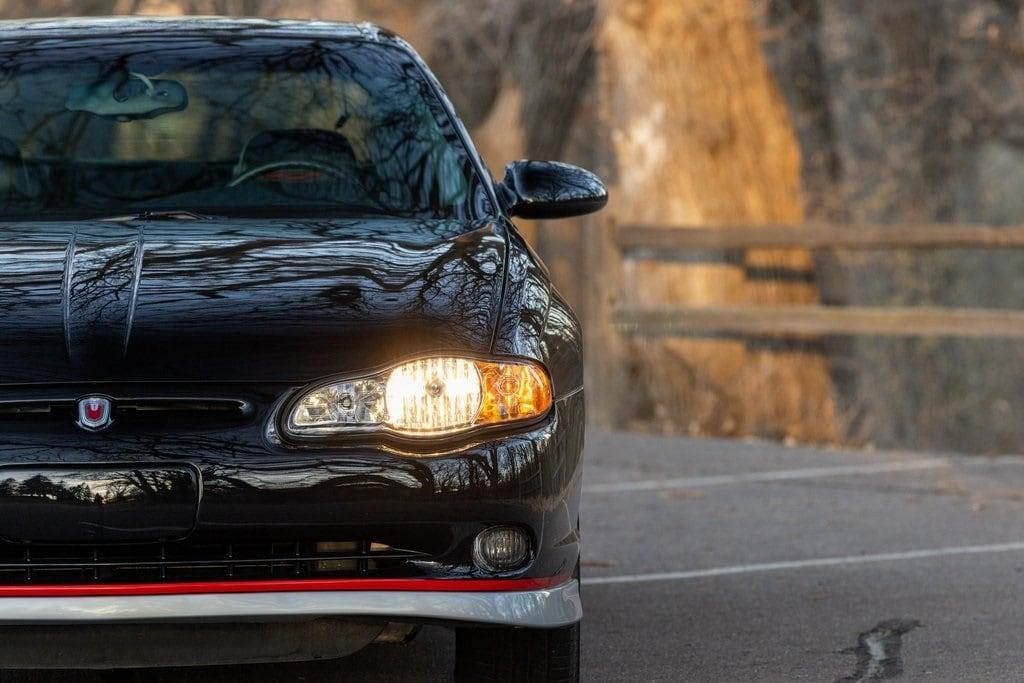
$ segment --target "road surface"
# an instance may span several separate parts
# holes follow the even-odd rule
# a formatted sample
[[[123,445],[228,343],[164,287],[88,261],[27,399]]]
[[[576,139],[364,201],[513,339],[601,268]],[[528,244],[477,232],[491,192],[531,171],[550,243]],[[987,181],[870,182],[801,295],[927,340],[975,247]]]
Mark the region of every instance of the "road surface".
[[[795,681],[882,680],[902,675],[904,680],[984,681],[1024,679],[1024,457],[985,458],[907,453],[858,453],[784,447],[771,444],[663,438],[620,434],[593,434],[588,437],[583,523],[585,546],[584,576],[583,679],[595,681]],[[454,638],[443,629],[428,628],[409,646],[376,646],[339,662],[147,672],[136,677],[148,681],[272,681],[295,680],[437,681],[449,679]],[[99,681],[92,672],[21,672],[11,680]]]

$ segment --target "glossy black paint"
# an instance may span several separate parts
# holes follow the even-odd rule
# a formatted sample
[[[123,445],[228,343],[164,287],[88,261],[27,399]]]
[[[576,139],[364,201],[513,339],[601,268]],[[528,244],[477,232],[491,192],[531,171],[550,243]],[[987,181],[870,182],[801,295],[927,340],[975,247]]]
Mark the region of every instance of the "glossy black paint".
[[[487,576],[471,565],[472,537],[488,524],[517,524],[529,530],[537,546],[534,561],[516,576],[569,576],[579,558],[578,520],[584,411],[580,324],[553,289],[543,267],[517,234],[461,124],[443,100],[479,174],[485,200],[477,203],[474,218],[444,221],[373,219],[173,221],[145,220],[0,223],[0,464],[40,469],[115,465],[118,471],[185,465],[197,468],[203,495],[187,544],[262,541],[374,541],[428,555],[390,573],[408,576]],[[415,450],[381,440],[303,444],[282,440],[275,427],[283,405],[306,385],[332,375],[365,372],[412,357],[439,353],[530,358],[546,365],[553,382],[556,403],[548,418],[514,433],[480,435]],[[0,26],[0,33],[33,31],[54,43],[85,31],[91,36],[203,31],[228,35],[330,33],[331,37],[384,41],[410,51],[401,40],[370,28],[314,23],[210,20],[158,21],[146,19],[88,23],[44,22]],[[549,172],[524,166],[516,181],[519,215],[556,203],[574,213],[604,205],[603,185],[583,171],[564,188],[567,171]],[[101,433],[79,429],[66,408],[83,395],[111,396],[115,405],[115,424]],[[227,412],[128,410],[131,405],[160,405],[172,400],[193,404],[224,402],[245,408]],[[18,517],[18,540],[49,540]]]
[[[517,161],[507,165],[505,179],[498,187],[499,198],[509,215],[533,219],[558,219],[584,215],[598,211],[606,206],[608,199],[606,187],[596,175],[579,167],[557,162],[531,161]]]
[[[282,381],[304,383],[333,374],[357,372],[423,352],[486,350],[498,317],[506,246],[505,228],[490,221],[462,223],[381,219],[304,221],[233,219],[228,222],[23,223],[2,225],[0,236],[0,309],[6,329],[0,339],[0,383],[162,381]]]
[[[94,544],[172,540],[184,538],[193,529],[200,495],[198,470],[190,465],[172,466],[133,466],[24,466],[0,467],[0,538],[17,542],[50,543],[87,543]]]

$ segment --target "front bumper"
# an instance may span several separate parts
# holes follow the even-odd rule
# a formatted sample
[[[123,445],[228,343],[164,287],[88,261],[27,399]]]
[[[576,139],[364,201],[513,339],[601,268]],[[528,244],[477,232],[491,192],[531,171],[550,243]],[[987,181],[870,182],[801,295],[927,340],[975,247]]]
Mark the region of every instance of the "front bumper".
[[[582,615],[578,581],[571,579],[556,586],[518,591],[401,590],[360,590],[138,595],[110,595],[75,597],[0,597],[0,626],[23,626],[138,623],[145,624],[218,622],[222,623],[292,621],[337,617],[381,617],[391,621],[458,623],[535,628],[555,628],[578,622]]]
[[[100,541],[51,546],[29,535],[32,545],[0,542],[0,588],[48,584],[110,585],[120,583],[351,577],[363,579],[504,579],[564,577],[572,574],[579,556],[578,514],[581,483],[580,471],[583,431],[583,395],[578,393],[559,400],[550,419],[534,428],[430,456],[396,453],[380,447],[293,448],[263,440],[266,418],[261,411],[244,425],[209,430],[202,435],[183,433],[161,435],[127,424],[100,437],[75,428],[66,434],[42,434],[37,425],[0,446],[0,462],[17,467],[33,466],[44,476],[50,467],[100,467],[134,474],[135,469],[186,465],[197,469],[201,494],[191,533],[184,539],[123,545]],[[471,561],[475,535],[491,525],[514,525],[528,531],[533,541],[532,562],[517,572],[495,577]],[[358,560],[318,561],[321,556],[358,556]],[[374,559],[374,546],[396,556],[390,559]],[[269,401],[246,395],[253,405],[269,406]]]

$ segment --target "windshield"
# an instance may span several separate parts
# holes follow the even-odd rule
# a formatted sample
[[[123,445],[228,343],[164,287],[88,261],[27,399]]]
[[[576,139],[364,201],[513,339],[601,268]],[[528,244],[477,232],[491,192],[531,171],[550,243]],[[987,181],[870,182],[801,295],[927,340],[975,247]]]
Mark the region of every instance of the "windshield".
[[[0,210],[5,216],[37,219],[115,216],[168,210],[245,216],[340,215],[388,215],[443,218],[462,215],[467,205],[472,171],[467,155],[430,86],[410,56],[397,48],[363,42],[280,38],[161,38],[128,36],[117,40],[19,41],[0,44]]]

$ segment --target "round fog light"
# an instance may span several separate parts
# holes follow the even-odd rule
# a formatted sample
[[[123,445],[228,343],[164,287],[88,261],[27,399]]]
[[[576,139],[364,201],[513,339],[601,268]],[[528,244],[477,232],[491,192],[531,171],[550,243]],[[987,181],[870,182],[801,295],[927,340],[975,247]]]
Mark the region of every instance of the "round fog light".
[[[526,562],[530,555],[530,541],[526,533],[518,527],[506,526],[494,526],[481,531],[475,538],[473,552],[473,560],[477,567],[488,572],[506,572],[521,568]]]

